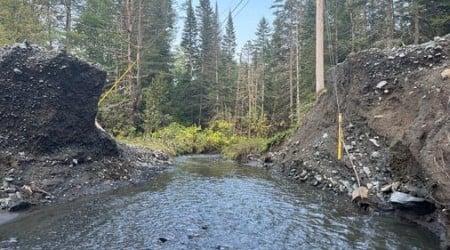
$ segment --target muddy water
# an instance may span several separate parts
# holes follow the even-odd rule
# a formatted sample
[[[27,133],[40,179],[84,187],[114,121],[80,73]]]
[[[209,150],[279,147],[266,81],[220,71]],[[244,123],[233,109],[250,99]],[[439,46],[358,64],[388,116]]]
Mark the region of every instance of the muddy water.
[[[301,187],[272,178],[260,169],[244,167],[209,156],[193,156],[179,158],[173,171],[163,175],[145,185],[131,188],[73,203],[45,208],[25,215],[14,221],[0,226],[0,247],[15,249],[438,249],[438,240],[430,233],[413,225],[407,224],[389,216],[362,216],[349,208],[347,200],[326,195],[306,187]]]

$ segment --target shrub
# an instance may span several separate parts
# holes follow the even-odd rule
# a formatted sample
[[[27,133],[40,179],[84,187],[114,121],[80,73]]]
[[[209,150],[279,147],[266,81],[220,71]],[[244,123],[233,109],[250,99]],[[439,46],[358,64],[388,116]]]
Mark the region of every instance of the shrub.
[[[225,157],[231,159],[241,161],[245,161],[244,158],[251,154],[260,154],[265,151],[267,142],[267,140],[263,138],[250,138],[240,137],[233,143],[223,148],[222,153]]]

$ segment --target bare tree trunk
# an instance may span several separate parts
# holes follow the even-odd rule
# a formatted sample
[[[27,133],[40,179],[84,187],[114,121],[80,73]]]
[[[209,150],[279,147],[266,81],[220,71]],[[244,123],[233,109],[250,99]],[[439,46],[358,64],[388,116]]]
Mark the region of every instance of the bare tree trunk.
[[[219,53],[218,48],[216,48],[215,55],[215,84],[217,89],[216,90],[216,115],[220,115],[222,104],[221,106],[220,96],[219,96],[221,92],[221,86],[219,86]]]
[[[73,4],[72,0],[65,0],[64,3],[65,10],[66,14],[65,27],[65,31],[67,32],[71,31],[72,21],[72,4]]]
[[[137,28],[138,30],[137,41],[136,66],[137,67],[136,78],[136,85],[134,101],[133,105],[133,109],[137,110],[141,104],[142,99],[142,95],[141,68],[141,60],[143,49],[142,51],[143,43],[143,29],[142,24],[143,8],[144,8],[143,4],[143,0],[139,0],[138,5],[138,19]]]
[[[355,44],[356,40],[355,29],[355,21],[353,13],[353,1],[351,0],[348,1],[348,6],[350,15],[351,29],[351,52],[354,53],[355,53]]]
[[[262,64],[261,83],[261,120],[264,116],[264,112],[265,98],[265,66],[263,58],[262,60]]]
[[[324,23],[323,19],[324,13],[324,0],[317,0],[316,3],[316,93],[319,93],[324,87]]]
[[[351,18],[351,26],[352,24],[351,30],[351,34],[352,32],[351,37],[352,37],[351,40],[351,49],[352,53],[355,53],[356,34],[355,33],[355,22],[352,11],[350,14]]]
[[[338,50],[339,43],[338,45],[339,38],[338,33],[339,26],[338,28],[338,0],[336,0],[334,1],[335,5],[335,23],[334,28],[335,26],[335,32],[334,41],[335,45],[333,46],[334,52],[335,62],[331,62],[336,65],[339,59]]]
[[[420,29],[419,18],[420,20],[419,7],[417,1],[413,1],[413,5],[414,25],[414,44],[419,44],[420,34]]]
[[[234,131],[236,134],[236,130],[238,123],[238,116],[239,118],[241,114],[240,105],[241,93],[240,95],[242,76],[242,72],[241,74],[242,68],[242,53],[239,58],[239,64],[238,75],[236,83],[235,105],[234,110],[234,117],[235,131]]]
[[[49,47],[51,48],[53,46],[52,35],[52,17],[51,8],[51,4],[52,3],[48,2],[46,8],[47,6],[47,18],[46,16],[47,26]]]
[[[376,5],[374,0],[371,0],[370,7],[367,4],[363,6],[358,8],[358,11],[360,11],[362,16],[362,21],[360,21],[359,26],[360,24],[361,33],[360,38],[364,39],[364,42],[360,43],[358,49],[358,51],[360,51],[364,48],[369,48],[373,45],[369,42],[372,42],[374,34],[372,34],[374,31],[374,27],[370,27],[370,23],[369,19],[374,15],[371,13],[375,12]]]
[[[128,63],[130,66],[133,62],[132,49],[132,36],[133,26],[132,17],[132,13],[134,2],[134,0],[126,0],[125,6],[126,10],[126,18],[127,42],[127,57]],[[134,99],[136,95],[136,90],[134,82],[134,77],[133,70],[130,70],[129,75],[130,95],[132,100],[133,108],[133,112],[135,111],[134,108],[135,99]]]
[[[293,69],[294,51],[292,38],[290,40],[289,59],[289,117],[291,124],[293,124],[294,114],[293,105],[294,107],[294,100],[293,102],[294,95],[293,80],[294,82],[293,75]],[[291,29],[290,36],[291,38],[292,36],[292,31]]]
[[[248,111],[247,115],[249,122],[248,126],[247,131],[249,138],[251,135],[251,124],[253,120],[252,109],[253,96],[252,83],[251,71],[250,58],[248,61],[247,78],[247,82],[248,100]]]
[[[391,49],[393,45],[394,27],[393,7],[393,0],[386,0],[386,29],[386,47],[389,49]]]
[[[301,15],[300,10],[297,14],[296,33],[296,121],[299,126],[301,113],[300,92],[300,88],[301,70],[300,66],[301,52],[301,38],[300,40],[301,30],[300,26],[301,24]]]

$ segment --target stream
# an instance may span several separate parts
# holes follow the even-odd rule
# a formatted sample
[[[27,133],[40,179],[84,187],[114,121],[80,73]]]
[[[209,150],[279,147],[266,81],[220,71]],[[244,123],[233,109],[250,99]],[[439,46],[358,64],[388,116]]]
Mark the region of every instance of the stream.
[[[240,166],[236,163],[222,160],[217,156],[196,155],[176,158],[174,169],[144,184],[123,189],[70,203],[39,208],[34,211],[22,214],[10,222],[0,225],[0,249],[181,249],[439,249],[439,241],[432,233],[415,225],[404,222],[393,216],[387,215],[362,215],[355,210],[347,197],[339,197],[313,189],[306,185],[299,185],[272,177],[265,170],[253,167]]]

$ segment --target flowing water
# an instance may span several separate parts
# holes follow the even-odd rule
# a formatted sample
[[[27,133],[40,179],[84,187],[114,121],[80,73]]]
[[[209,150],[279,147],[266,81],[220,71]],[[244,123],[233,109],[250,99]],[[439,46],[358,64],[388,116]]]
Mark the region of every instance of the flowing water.
[[[246,167],[211,156],[190,156],[177,158],[175,170],[158,177],[145,185],[125,189],[76,202],[56,206],[46,207],[19,217],[13,221],[0,226],[0,248],[13,249],[439,249],[438,239],[431,233],[418,227],[388,216],[361,215],[354,210],[346,197],[338,197],[320,192],[305,185],[300,186],[273,178],[261,169]]]

